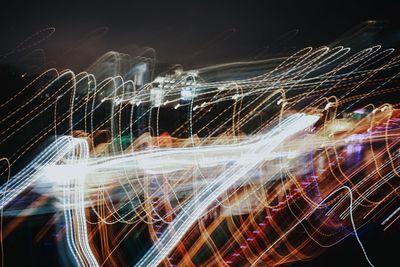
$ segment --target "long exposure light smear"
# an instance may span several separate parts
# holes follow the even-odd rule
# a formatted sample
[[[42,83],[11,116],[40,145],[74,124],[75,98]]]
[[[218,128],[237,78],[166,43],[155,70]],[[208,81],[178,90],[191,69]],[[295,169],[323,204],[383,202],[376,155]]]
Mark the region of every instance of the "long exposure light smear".
[[[30,80],[27,86],[0,105],[1,118],[0,151],[10,151],[1,161],[1,175],[9,177],[1,185],[1,216],[7,220],[6,226],[1,225],[1,240],[9,238],[24,218],[30,215],[55,216],[37,236],[38,241],[50,233],[52,223],[61,226],[55,242],[65,242],[68,251],[64,265],[89,266],[277,266],[310,259],[354,233],[368,263],[372,265],[357,230],[377,220],[390,231],[399,219],[398,194],[400,183],[400,112],[399,108],[400,57],[395,50],[377,45],[355,51],[345,47],[305,48],[290,56],[269,60],[225,64],[186,71],[180,68],[153,78],[156,59],[142,56],[135,57],[115,52],[106,53],[84,72],[48,70]],[[133,247],[144,248],[136,253],[126,249]],[[25,99],[31,90],[34,95]]]
[[[249,171],[263,159],[263,154],[269,154],[287,138],[296,133],[310,126],[320,118],[316,116],[306,116],[302,114],[293,115],[284,121],[278,126],[266,134],[248,153],[255,156],[253,161],[249,164],[244,165],[241,161],[248,163],[247,154],[236,162],[223,174],[199,192],[197,196],[185,205],[182,212],[176,217],[174,221],[165,231],[156,243],[136,265],[139,266],[156,266],[161,263],[163,259],[167,256],[197,219],[206,211],[210,204],[216,200],[219,196],[240,179]],[[257,162],[256,158],[260,159]]]

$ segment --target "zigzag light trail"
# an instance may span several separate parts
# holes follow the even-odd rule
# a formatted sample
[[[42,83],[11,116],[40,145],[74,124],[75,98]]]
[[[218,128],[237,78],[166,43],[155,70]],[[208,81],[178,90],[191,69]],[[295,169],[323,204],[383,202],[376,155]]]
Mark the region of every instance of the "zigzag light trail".
[[[274,266],[310,259],[354,233],[368,264],[374,264],[362,242],[363,236],[357,231],[377,220],[390,231],[397,219],[399,186],[400,132],[399,90],[400,57],[395,50],[377,45],[359,50],[342,47],[305,48],[287,57],[250,62],[239,62],[183,71],[179,68],[146,79],[149,73],[154,73],[154,59],[130,56],[115,52],[106,53],[84,72],[48,70],[32,79],[28,85],[0,105],[1,119],[0,146],[3,151],[10,151],[0,173],[11,177],[0,186],[2,216],[7,219],[3,240],[12,234],[26,214],[54,215],[54,220],[37,235],[39,240],[48,233],[54,224],[58,227],[57,242],[67,248],[63,263],[68,266],[247,266],[264,264]],[[134,260],[129,248],[136,241],[142,249]],[[32,97],[30,91],[36,89],[36,94]]]

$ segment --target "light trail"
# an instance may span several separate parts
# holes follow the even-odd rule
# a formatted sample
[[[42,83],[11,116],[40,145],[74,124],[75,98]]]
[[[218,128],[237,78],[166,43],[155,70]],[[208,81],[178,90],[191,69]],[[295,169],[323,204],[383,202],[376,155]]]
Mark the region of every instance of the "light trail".
[[[66,265],[89,266],[152,266],[175,265],[183,266],[206,265],[222,266],[280,265],[311,258],[354,233],[367,261],[372,266],[357,231],[378,218],[381,207],[398,204],[400,144],[400,112],[398,108],[400,57],[395,50],[376,46],[355,51],[341,47],[304,48],[293,55],[271,61],[242,62],[186,71],[178,71],[144,81],[145,75],[140,71],[150,68],[150,59],[134,58],[114,52],[105,54],[84,73],[50,70],[40,75],[14,96],[0,104],[1,120],[0,151],[11,151],[6,157],[7,165],[1,169],[2,176],[13,174],[0,187],[2,217],[12,220],[2,230],[2,240],[8,238],[25,214],[57,214],[65,230],[59,235],[65,237],[69,256]],[[140,237],[144,231],[151,245],[134,263],[123,256],[123,246],[133,236]],[[382,224],[386,229],[398,220],[398,209],[384,217]],[[36,195],[44,197],[47,208],[35,202]],[[37,153],[37,146],[55,138],[50,144]],[[32,88],[38,88],[34,96],[24,99]]]
[[[262,160],[264,154],[269,154],[283,142],[287,138],[304,129],[313,125],[320,118],[316,116],[305,116],[301,114],[289,117],[278,126],[266,134],[257,146],[252,149],[248,154],[253,154],[259,158],[259,160],[253,160],[250,164],[245,155],[222,175],[198,193],[193,200],[186,204],[183,211],[175,219],[173,224],[168,227],[158,241],[135,266],[158,266],[162,261],[171,251],[177,244],[193,224],[221,194],[231,187],[235,183]],[[243,166],[243,159],[247,164]]]

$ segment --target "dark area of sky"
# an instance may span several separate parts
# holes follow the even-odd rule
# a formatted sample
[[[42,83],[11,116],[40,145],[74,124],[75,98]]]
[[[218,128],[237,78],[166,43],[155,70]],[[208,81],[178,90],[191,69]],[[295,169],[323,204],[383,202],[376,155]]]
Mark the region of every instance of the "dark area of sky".
[[[23,68],[21,59],[35,49],[44,49],[39,54],[51,65],[60,68],[71,68],[79,71],[84,69],[104,53],[111,50],[121,52],[132,53],[145,47],[150,47],[154,49],[160,62],[168,64],[180,63],[188,67],[201,66],[224,62],[262,58],[269,54],[291,51],[307,46],[318,46],[332,43],[346,32],[364,21],[373,20],[386,21],[395,31],[400,32],[400,2],[394,0],[388,1],[312,1],[264,0],[228,1],[224,0],[204,1],[28,1],[15,1],[3,2],[0,8],[0,64],[11,63]],[[399,240],[399,228],[384,232],[378,224],[368,229],[364,229],[360,236],[373,262],[380,266],[393,266],[384,262],[389,259],[395,259]],[[296,263],[292,266],[367,266],[361,250],[354,237],[350,236],[342,243],[332,248],[317,258],[307,263]],[[21,47],[29,48],[11,53],[22,41],[37,32],[50,26],[56,29],[49,39],[37,44],[33,38]],[[391,34],[395,41],[400,42],[400,34]],[[36,253],[32,250],[25,255]]]
[[[131,1],[10,1],[2,5],[0,13],[0,56],[11,51],[22,41],[36,32],[48,27],[55,27],[56,31],[49,39],[33,47],[43,49],[46,60],[56,67],[82,70],[104,53],[110,50],[131,53],[139,48],[148,47],[154,48],[160,62],[198,66],[231,61],[252,59],[266,52],[280,52],[307,46],[317,46],[330,43],[361,22],[369,20],[383,20],[395,25],[399,21],[397,1],[346,1],[342,0],[332,1],[290,1],[286,0],[274,1],[267,0],[261,1],[248,0],[244,1]]]

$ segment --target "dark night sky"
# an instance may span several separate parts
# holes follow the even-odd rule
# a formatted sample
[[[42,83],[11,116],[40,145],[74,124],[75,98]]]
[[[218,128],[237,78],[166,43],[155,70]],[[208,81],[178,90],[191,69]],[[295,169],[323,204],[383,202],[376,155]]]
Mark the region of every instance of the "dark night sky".
[[[161,62],[194,65],[202,65],[250,58],[260,53],[268,46],[276,50],[285,50],[285,46],[301,48],[309,45],[314,46],[328,44],[353,27],[366,20],[382,20],[398,23],[398,7],[394,6],[396,1],[320,1],[290,1],[286,0],[274,1],[256,1],[252,0],[242,1],[180,1],[132,1],[9,1],[6,6],[1,6],[0,25],[0,54],[5,54],[17,46],[17,44],[32,34],[46,27],[56,27],[56,32],[47,40],[34,47],[43,48],[48,61],[55,61],[54,65],[58,67],[70,67],[74,69],[83,69],[106,51],[112,50],[131,53],[135,47],[151,47],[155,49],[158,58]],[[282,44],[276,40],[294,30],[300,30],[294,39]]]

